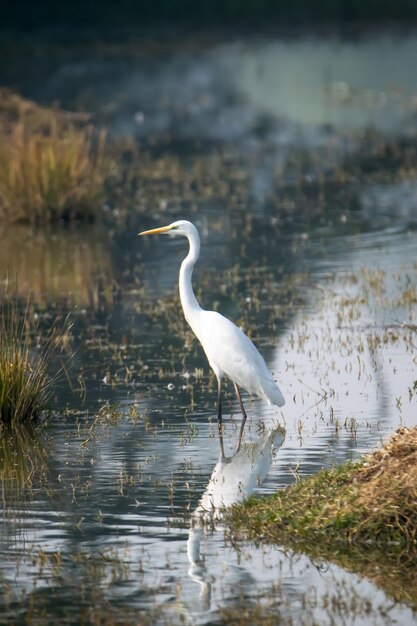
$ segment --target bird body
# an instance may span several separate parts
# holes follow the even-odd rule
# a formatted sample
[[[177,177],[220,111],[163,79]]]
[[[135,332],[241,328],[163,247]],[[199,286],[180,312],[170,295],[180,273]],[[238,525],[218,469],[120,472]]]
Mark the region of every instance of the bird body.
[[[221,422],[221,383],[225,376],[233,381],[238,399],[242,410],[243,418],[238,447],[239,448],[246,416],[238,387],[242,387],[250,393],[265,399],[269,404],[284,406],[285,400],[277,384],[273,378],[263,358],[255,346],[239,327],[218,312],[204,310],[199,304],[194,294],[192,286],[192,272],[200,252],[200,241],[197,229],[193,224],[185,220],[181,220],[164,227],[143,232],[139,235],[163,233],[186,236],[189,242],[189,251],[180,268],[179,281],[180,298],[185,318],[202,345],[210,365],[215,373],[218,383],[218,412],[219,426]]]
[[[271,404],[282,406],[285,402],[282,394],[267,367],[263,358],[253,343],[239,327],[219,313],[212,311],[203,311],[203,319],[198,332],[192,327],[204,349],[208,360],[217,377],[221,379],[225,376],[250,393],[259,396]]]

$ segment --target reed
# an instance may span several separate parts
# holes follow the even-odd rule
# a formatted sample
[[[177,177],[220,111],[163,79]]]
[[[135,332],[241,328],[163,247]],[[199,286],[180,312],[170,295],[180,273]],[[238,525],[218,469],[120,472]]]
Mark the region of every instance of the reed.
[[[54,381],[48,374],[49,366],[58,346],[58,339],[53,327],[45,337],[39,339],[40,347],[31,347],[31,334],[28,327],[28,307],[21,313],[17,301],[12,299],[4,299],[0,306],[0,422],[6,425],[12,426],[34,420],[45,406],[51,394]]]
[[[0,220],[4,222],[24,221],[34,223],[53,222],[59,220],[79,219],[92,220],[98,216],[103,196],[103,189],[109,162],[105,154],[106,132],[102,131],[96,134],[92,126],[81,126],[62,121],[52,115],[49,122],[40,126],[34,125],[24,117],[13,123],[4,120],[0,126]]]

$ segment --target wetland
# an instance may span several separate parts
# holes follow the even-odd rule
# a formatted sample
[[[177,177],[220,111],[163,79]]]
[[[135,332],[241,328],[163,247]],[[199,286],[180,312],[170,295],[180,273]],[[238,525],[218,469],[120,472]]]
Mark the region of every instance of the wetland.
[[[49,398],[49,407],[38,422],[1,432],[0,455],[1,519],[0,623],[15,624],[350,624],[417,624],[415,597],[398,592],[398,562],[385,564],[384,585],[374,571],[284,542],[260,543],[260,535],[236,537],[222,516],[223,509],[252,495],[265,496],[347,462],[354,462],[383,445],[397,429],[416,426],[417,190],[417,81],[413,59],[417,53],[417,34],[383,32],[353,39],[336,36],[252,37],[151,46],[61,48],[57,55],[42,47],[35,58],[15,46],[10,64],[0,66],[0,81],[45,108],[56,102],[106,132],[106,150],[113,161],[93,219],[81,220],[78,211],[42,225],[29,220],[0,224],[0,281],[28,305],[27,317],[47,332],[56,319],[71,318],[61,349],[49,363],[50,374],[63,371]],[[221,459],[216,420],[216,385],[203,352],[184,321],[177,292],[178,269],[187,249],[184,240],[142,241],[136,233],[183,217],[197,224],[203,248],[194,276],[195,292],[204,307],[218,310],[242,326],[259,348],[288,400],[280,410],[243,395],[249,417],[241,450],[234,453],[241,420],[231,386],[224,402],[225,459]],[[416,563],[407,562],[407,577],[415,579]]]

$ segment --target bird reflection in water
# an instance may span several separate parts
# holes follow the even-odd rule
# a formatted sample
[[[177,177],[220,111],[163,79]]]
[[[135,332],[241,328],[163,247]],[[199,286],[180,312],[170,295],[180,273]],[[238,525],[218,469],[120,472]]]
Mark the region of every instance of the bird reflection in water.
[[[199,599],[201,611],[206,611],[210,608],[211,600],[211,578],[201,554],[201,541],[208,529],[212,529],[215,522],[221,520],[223,510],[235,503],[241,502],[252,494],[256,487],[260,485],[266,477],[277,449],[281,447],[285,438],[285,431],[282,427],[278,426],[264,432],[256,441],[242,445],[240,449],[231,457],[224,457],[222,444],[220,457],[213,471],[205,491],[192,515],[189,536],[187,543],[187,552],[189,564],[188,573],[191,579],[200,585],[200,594]]]

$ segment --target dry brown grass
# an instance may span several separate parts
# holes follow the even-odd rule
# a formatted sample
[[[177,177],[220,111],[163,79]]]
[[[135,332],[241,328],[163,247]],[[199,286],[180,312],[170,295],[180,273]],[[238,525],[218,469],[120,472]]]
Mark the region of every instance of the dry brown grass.
[[[10,94],[6,97],[5,92],[0,90],[0,221],[6,222],[25,221],[35,223],[75,218],[92,219],[98,216],[103,196],[103,187],[109,168],[109,161],[105,152],[106,132],[96,133],[92,125],[86,126],[74,120],[72,116],[56,110],[40,107]]]
[[[15,93],[4,87],[0,87],[0,118],[9,126],[23,119],[29,124],[33,130],[40,131],[48,127],[52,117],[62,124],[74,123],[83,124],[91,121],[91,115],[87,113],[81,112],[76,113],[64,111],[56,107],[45,107],[38,104]]]
[[[383,511],[388,523],[393,527],[401,528],[401,533],[404,541],[408,543],[417,543],[417,428],[400,428],[383,447],[367,457],[357,473],[356,479],[358,483],[357,506],[363,510],[369,524]]]
[[[232,534],[243,532],[254,540],[282,544],[314,556],[335,561],[346,568],[367,576],[386,589],[394,598],[404,600],[417,608],[417,428],[400,428],[382,448],[358,462],[346,464],[331,470],[323,470],[316,475],[301,481],[266,498],[252,498],[247,503],[232,507],[229,518]]]

